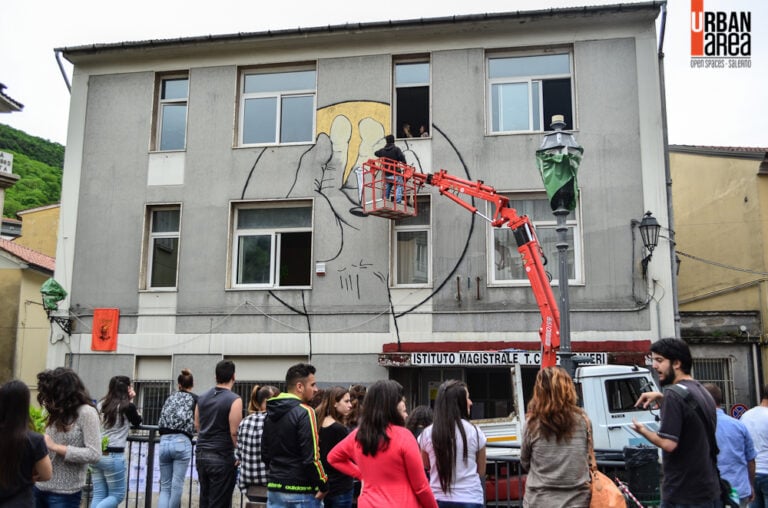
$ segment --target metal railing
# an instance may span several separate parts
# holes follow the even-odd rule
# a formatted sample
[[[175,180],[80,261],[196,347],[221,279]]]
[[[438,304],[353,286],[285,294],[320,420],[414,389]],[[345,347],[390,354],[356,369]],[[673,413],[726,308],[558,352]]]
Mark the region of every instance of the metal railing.
[[[126,450],[126,465],[128,478],[125,498],[121,505],[126,508],[151,508],[157,504],[159,481],[159,470],[155,470],[155,463],[159,463],[159,435],[157,426],[142,425],[130,433]],[[485,483],[485,507],[521,507],[525,482],[525,474],[520,464],[519,453],[519,446],[508,446],[489,443],[487,457],[487,479]],[[632,489],[632,473],[627,471],[622,454],[605,450],[596,450],[598,468],[612,479],[618,479]],[[194,449],[195,443],[193,439],[193,452],[189,467],[185,492],[187,503],[181,505],[190,508],[198,506],[198,490],[195,486],[196,480],[195,458]],[[659,504],[656,490],[649,494],[638,496],[643,506],[655,506]],[[233,506],[245,507],[247,500],[236,487],[233,493]],[[92,486],[89,474],[84,493],[84,506],[89,506],[92,495]],[[649,479],[646,471],[643,481],[658,484],[658,477]],[[651,472],[650,476],[659,474]]]

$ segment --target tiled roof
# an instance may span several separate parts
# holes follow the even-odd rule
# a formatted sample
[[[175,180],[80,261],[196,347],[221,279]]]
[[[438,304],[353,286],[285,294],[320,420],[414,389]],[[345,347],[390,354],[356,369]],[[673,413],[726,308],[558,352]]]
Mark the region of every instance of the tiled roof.
[[[0,83],[0,112],[10,112],[21,111],[23,108],[25,106],[4,93],[6,86]]]
[[[55,258],[46,255],[15,243],[4,239],[0,239],[0,249],[7,252],[29,264],[54,273],[55,267]]]
[[[723,146],[688,145],[670,145],[669,147],[671,151],[696,151],[732,153],[747,154],[763,154],[768,152],[768,147],[745,147]]]

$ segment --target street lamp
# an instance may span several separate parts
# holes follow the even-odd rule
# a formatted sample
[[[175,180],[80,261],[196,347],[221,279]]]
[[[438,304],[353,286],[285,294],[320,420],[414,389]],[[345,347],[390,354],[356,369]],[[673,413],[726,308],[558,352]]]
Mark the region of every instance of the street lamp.
[[[576,208],[578,195],[577,172],[582,158],[583,150],[571,133],[563,131],[565,124],[563,115],[553,115],[551,127],[553,131],[545,134],[540,147],[536,152],[537,163],[553,212],[557,219],[557,244],[559,267],[559,289],[560,335],[561,343],[560,350],[561,366],[571,375],[575,373],[570,337],[568,266],[567,249],[568,251],[566,216]]]
[[[661,227],[650,211],[647,211],[639,224],[638,228],[645,248],[649,254],[642,259],[642,273],[644,280],[647,276],[647,267],[652,257],[653,250],[657,247],[659,234]]]

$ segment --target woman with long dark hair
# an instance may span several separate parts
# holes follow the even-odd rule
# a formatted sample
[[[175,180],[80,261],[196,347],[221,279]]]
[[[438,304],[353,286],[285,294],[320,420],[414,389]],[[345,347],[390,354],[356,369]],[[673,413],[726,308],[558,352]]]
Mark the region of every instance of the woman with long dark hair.
[[[110,379],[107,394],[101,400],[98,406],[102,419],[102,436],[107,439],[107,445],[102,457],[92,468],[93,496],[90,508],[115,508],[124,499],[126,492],[126,467],[124,454],[129,430],[131,426],[137,426],[141,424],[142,418],[133,402],[135,395],[129,376],[117,375]]]
[[[349,390],[340,386],[335,386],[325,391],[323,399],[316,411],[319,428],[320,449],[321,459],[325,471],[328,476],[328,483],[329,489],[323,500],[324,508],[351,508],[353,501],[353,478],[340,472],[328,463],[328,454],[333,447],[344,439],[349,433],[346,423],[352,408]]]
[[[17,380],[11,380],[0,387],[0,458],[0,506],[10,508],[26,508],[34,504],[32,487],[35,481],[50,480],[52,473],[52,467],[43,436],[30,430],[29,408],[30,404],[30,390],[24,382]]]
[[[37,482],[33,489],[37,508],[46,508],[54,506],[58,508],[79,508],[88,465],[99,461],[102,456],[101,449],[101,436],[98,413],[92,402],[89,394],[78,375],[69,368],[59,367],[38,373],[38,391],[37,400],[47,413],[45,439],[52,461],[52,476],[49,481]]]
[[[194,421],[194,411],[197,401],[197,395],[191,392],[194,386],[194,379],[190,370],[182,369],[177,379],[177,386],[178,390],[169,396],[164,403],[158,423],[160,438],[159,454],[160,464],[160,493],[158,503],[158,508],[180,508],[181,500],[186,474],[188,470],[192,454],[192,440],[195,434]]]
[[[549,367],[540,370],[537,375],[532,399],[528,406],[527,420],[521,451],[521,464],[528,471],[523,506],[549,508],[588,508],[591,496],[590,484],[588,438],[589,424],[584,411],[578,407],[575,386],[570,376],[561,367]]]
[[[363,487],[357,503],[360,508],[395,507],[399,508],[438,507],[423,471],[423,465],[417,443],[411,432],[404,427],[404,420],[397,406],[403,399],[403,387],[395,380],[382,380],[374,383],[368,388],[359,426],[330,451],[327,461],[339,471],[362,481]]]
[[[441,384],[438,390],[433,413],[433,423],[422,432],[418,439],[422,452],[425,468],[430,471],[430,485],[440,508],[482,508],[484,489],[482,479],[485,475],[486,463],[486,437],[478,428],[469,421],[470,409],[472,404],[466,384],[457,380],[448,380]]]

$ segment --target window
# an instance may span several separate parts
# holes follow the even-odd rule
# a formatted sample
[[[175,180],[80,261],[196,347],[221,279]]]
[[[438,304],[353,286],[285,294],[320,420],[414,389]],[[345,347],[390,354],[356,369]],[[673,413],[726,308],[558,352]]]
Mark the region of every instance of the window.
[[[142,416],[142,421],[143,425],[157,425],[165,401],[171,393],[171,382],[159,380],[135,380],[133,384],[137,397],[136,405]]]
[[[488,368],[484,369],[467,368],[466,373],[466,382],[470,389],[470,397],[473,402],[470,414],[473,419],[495,418],[508,417],[515,409],[512,402],[512,386],[509,369]]]
[[[177,280],[180,231],[180,206],[163,206],[161,207],[152,207],[148,209],[148,239],[146,253],[146,288],[151,289],[176,289]]]
[[[547,267],[550,272],[554,271],[553,283],[557,283],[557,273],[558,252],[556,248],[557,237],[556,226],[556,219],[551,210],[546,194],[542,193],[527,193],[523,194],[506,194],[510,199],[510,206],[516,209],[519,215],[527,215],[534,224],[538,240],[549,263]],[[492,264],[489,271],[491,283],[504,284],[529,284],[512,230],[506,226],[499,228],[489,227],[490,233],[489,257]],[[569,283],[582,283],[582,248],[579,227],[580,207],[578,203],[576,210],[568,215],[566,220],[568,249],[567,253],[569,277]]]
[[[157,110],[157,138],[156,145],[160,151],[185,150],[188,91],[188,77],[184,76],[164,78],[160,80],[158,98],[159,102]]]
[[[565,115],[566,129],[573,129],[573,116],[570,54],[557,54],[511,57],[493,57],[488,59],[489,101],[489,132],[497,133],[550,130],[550,120],[553,115],[560,114]]]
[[[643,377],[632,377],[623,379],[609,380],[605,382],[605,387],[608,398],[609,411],[612,413],[618,412],[641,411],[646,411],[646,409],[640,408],[636,408],[635,404],[642,393],[649,391],[653,388]]]
[[[288,143],[304,143],[313,141],[316,82],[316,70],[297,70],[282,72],[249,72],[242,75],[242,93],[240,107],[240,116],[241,122],[240,145]]]
[[[231,279],[233,287],[249,287],[260,288],[310,286],[311,281],[312,239],[312,203],[304,201],[260,204],[237,204],[234,209],[232,250],[233,258]]]
[[[723,408],[726,412],[732,406],[735,400],[734,386],[731,359],[727,358],[699,358],[693,359],[692,368],[692,372],[695,376],[695,379],[701,383],[711,383],[716,385],[721,389],[723,400]]]
[[[395,220],[393,228],[394,239],[393,244],[394,248],[393,259],[395,279],[393,283],[397,285],[428,285],[431,280],[431,265],[430,238],[431,234],[430,219],[430,196],[417,196],[418,216]]]
[[[429,114],[430,88],[430,62],[402,62],[395,64],[394,72],[395,76],[395,129],[399,138],[414,137],[421,137],[420,127],[424,126],[425,131],[429,136],[431,126]]]

